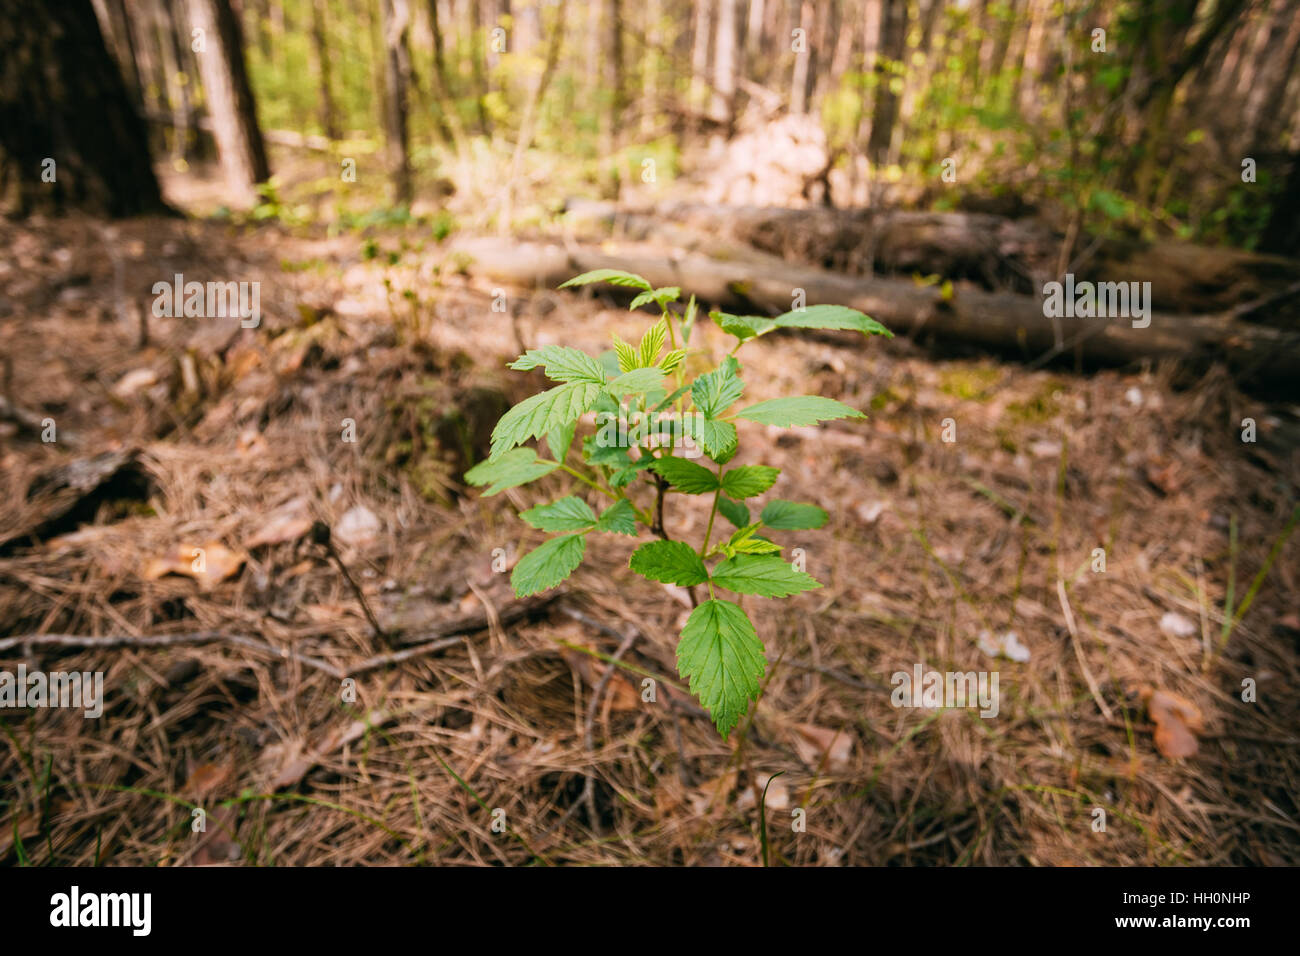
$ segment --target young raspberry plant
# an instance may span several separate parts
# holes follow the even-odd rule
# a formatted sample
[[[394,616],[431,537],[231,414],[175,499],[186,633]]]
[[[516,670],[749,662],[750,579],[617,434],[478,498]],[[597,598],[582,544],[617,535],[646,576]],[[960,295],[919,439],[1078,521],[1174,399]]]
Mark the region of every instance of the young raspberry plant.
[[[489,458],[466,472],[466,480],[489,496],[562,470],[607,500],[599,513],[575,494],[522,512],[523,521],[554,536],[519,559],[511,575],[514,592],[521,598],[555,587],[572,574],[584,558],[587,535],[594,532],[636,536],[641,526],[656,537],[633,550],[628,566],[644,578],[688,588],[694,607],[680,635],[676,656],[678,671],[725,738],[757,697],[766,668],[765,652],[752,621],[737,603],[717,596],[717,591],[781,599],[822,585],[781,557],[781,546],[759,532],[818,529],[826,523],[828,513],[816,505],[775,499],[767,501],[756,519],[744,501],[764,494],[776,481],[780,469],[763,465],[727,466],[738,450],[737,420],[781,427],[804,426],[835,419],[864,417],[860,411],[830,398],[808,395],[763,401],[732,411],[745,392],[736,352],[746,343],[780,328],[851,330],[893,337],[881,324],[855,309],[826,305],[801,308],[773,318],[710,313],[710,318],[737,342],[723,360],[687,383],[687,362],[703,352],[689,346],[698,311],[693,296],[678,315],[680,288],[653,288],[642,276],[604,268],[572,278],[562,288],[603,282],[639,290],[629,308],[655,303],[662,314],[634,346],[614,336],[613,349],[598,358],[568,346],[548,345],[525,353],[508,366],[519,371],[540,368],[557,384],[509,409],[493,429]],[[664,524],[664,503],[669,494],[712,496],[705,536],[698,547],[669,537]],[[594,411],[595,429],[573,449],[580,424]],[[735,529],[714,539],[715,520],[719,514]],[[544,439],[550,459],[524,443]],[[697,601],[696,587],[707,586],[708,600]],[[703,454],[714,467],[690,460]]]

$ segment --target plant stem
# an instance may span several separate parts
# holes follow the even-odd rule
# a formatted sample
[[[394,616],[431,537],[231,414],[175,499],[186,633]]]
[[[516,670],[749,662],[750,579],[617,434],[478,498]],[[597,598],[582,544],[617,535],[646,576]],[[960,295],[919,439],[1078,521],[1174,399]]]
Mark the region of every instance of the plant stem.
[[[597,491],[613,500],[618,500],[618,496],[581,473],[575,469],[565,464],[556,462],[546,459],[537,459],[541,463],[550,463],[557,464],[559,468],[582,482]]]
[[[701,558],[703,559],[708,549],[717,512],[719,499],[721,491],[721,480],[724,466],[720,464],[718,467],[719,486],[715,493],[703,544],[699,552]],[[712,596],[712,588],[710,585],[710,592]]]

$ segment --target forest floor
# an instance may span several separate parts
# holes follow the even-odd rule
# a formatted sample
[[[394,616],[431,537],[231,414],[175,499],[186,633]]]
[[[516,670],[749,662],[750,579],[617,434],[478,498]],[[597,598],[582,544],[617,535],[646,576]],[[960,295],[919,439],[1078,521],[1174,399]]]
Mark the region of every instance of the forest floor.
[[[759,340],[744,359],[751,398],[818,392],[867,410],[868,421],[778,432],[751,425],[741,455],[783,468],[774,495],[822,504],[832,515],[824,530],[789,535],[825,588],[770,605],[749,597],[772,664],[755,717],[725,743],[684,691],[674,669],[674,639],[689,608],[685,596],[629,572],[625,542],[595,542],[554,603],[518,609],[501,568],[541,541],[514,514],[574,489],[555,477],[485,500],[458,480],[504,406],[536,391],[538,381],[503,367],[524,348],[556,341],[602,351],[611,331],[635,340],[649,319],[599,295],[506,289],[507,312],[492,310],[498,291],[461,274],[425,229],[383,226],[362,234],[201,219],[151,219],[112,224],[75,220],[0,223],[0,343],[7,401],[58,425],[52,444],[9,422],[0,436],[0,635],[175,636],[176,644],[70,649],[32,641],[0,650],[0,669],[103,670],[107,697],[102,718],[52,708],[0,717],[0,861],[78,865],[482,863],[762,864],[758,791],[764,784],[772,864],[1300,864],[1300,535],[1284,541],[1260,587],[1253,586],[1295,508],[1300,452],[1277,436],[1288,410],[1256,403],[1219,372],[1176,390],[1172,368],[1076,375],[968,358],[940,360],[902,339],[852,344],[793,336]],[[152,317],[149,288],[178,272],[188,280],[259,280],[262,322]],[[923,670],[999,672],[1000,713],[892,706],[891,676]],[[355,671],[355,701],[341,702],[341,675],[388,651],[344,573],[307,531],[314,519],[328,523],[340,561],[387,632],[445,638],[403,660]],[[75,481],[62,466],[100,454],[101,474],[61,493],[33,491]],[[613,651],[634,633],[594,712],[588,706]],[[689,535],[705,516],[683,506],[669,512],[672,535]],[[1251,595],[1247,611],[1225,629],[1225,607]],[[702,345],[722,350],[721,330],[701,322]],[[477,616],[487,625],[458,635],[449,623]],[[1240,440],[1244,417],[1258,422],[1259,442]],[[657,680],[657,703],[641,701],[644,677]],[[206,832],[191,832],[194,807],[207,811]],[[999,641],[1021,660],[990,656]]]

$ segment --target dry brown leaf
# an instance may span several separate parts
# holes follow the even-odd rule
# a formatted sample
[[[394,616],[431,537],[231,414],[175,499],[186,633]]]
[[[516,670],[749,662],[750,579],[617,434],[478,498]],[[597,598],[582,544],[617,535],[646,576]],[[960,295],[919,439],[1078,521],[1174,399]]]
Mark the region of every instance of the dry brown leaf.
[[[845,730],[838,731],[810,724],[794,724],[792,728],[791,740],[797,754],[804,763],[815,769],[823,766],[823,758],[825,757],[824,769],[840,770],[848,766],[852,751],[852,738]]]
[[[243,552],[231,550],[218,542],[213,541],[200,545],[180,543],[165,555],[151,559],[145,567],[141,575],[147,580],[155,580],[170,574],[188,576],[197,581],[203,590],[210,590],[239,571],[247,557]]]
[[[230,764],[222,764],[204,763],[194,768],[181,791],[188,795],[195,801],[200,803],[210,794],[216,791],[232,777],[234,767]]]
[[[1141,696],[1155,725],[1154,739],[1158,751],[1168,759],[1177,759],[1195,756],[1199,747],[1197,736],[1204,728],[1203,718],[1199,709],[1185,697],[1169,691],[1148,686],[1142,687]]]
[[[310,531],[313,521],[308,500],[304,495],[294,498],[275,509],[263,520],[258,531],[244,545],[250,550],[259,546],[278,544],[298,539]]]

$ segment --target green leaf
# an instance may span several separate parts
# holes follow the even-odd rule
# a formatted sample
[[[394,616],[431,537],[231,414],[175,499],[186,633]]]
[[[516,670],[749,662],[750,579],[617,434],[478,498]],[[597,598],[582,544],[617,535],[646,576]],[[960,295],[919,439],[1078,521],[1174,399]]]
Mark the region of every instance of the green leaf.
[[[627,372],[637,367],[637,354],[635,349],[628,343],[615,336],[613,342],[618,361],[619,372]]]
[[[699,555],[685,542],[660,540],[644,544],[631,555],[629,566],[632,570],[650,579],[686,587],[705,583],[709,577],[708,572]]]
[[[599,356],[599,361],[604,372],[606,380],[616,377],[620,374],[621,370],[619,364],[617,353],[614,349],[609,349],[602,352]]]
[[[679,398],[690,391],[691,385],[684,385],[669,395],[661,402],[653,408],[653,412],[660,412],[664,410]],[[665,371],[672,371],[667,369]]]
[[[563,463],[573,440],[577,425],[577,420],[548,431],[546,435],[546,441],[552,457],[559,463]]]
[[[724,463],[734,456],[738,446],[738,437],[736,427],[731,423],[702,417],[697,414],[687,414],[683,421],[683,431],[695,440],[710,458],[719,463]]]
[[[749,339],[765,333],[777,327],[774,319],[756,316],[738,316],[716,311],[709,315],[727,334],[733,335],[743,342]]]
[[[531,370],[540,366],[545,368],[548,377],[558,382],[590,382],[603,385],[606,380],[605,370],[599,360],[578,349],[562,346],[549,345],[539,349],[529,350],[507,367],[516,370]]]
[[[659,319],[643,336],[638,346],[638,364],[643,367],[651,367],[656,365],[659,354],[667,338],[668,328],[667,319]]]
[[[567,578],[582,561],[585,551],[585,536],[581,534],[571,534],[550,539],[521,558],[512,572],[511,580],[516,596],[522,598],[552,588]]]
[[[624,497],[611,505],[602,512],[596,524],[596,530],[627,535],[636,535],[636,518],[632,503]]]
[[[670,303],[679,297],[681,291],[679,287],[661,287],[648,292],[643,292],[637,295],[630,305],[628,310],[633,310],[654,300],[663,310]]]
[[[681,294],[681,287],[661,287],[654,290],[654,296],[656,301],[662,308],[666,308],[669,303],[677,301]]]
[[[651,291],[651,285],[643,278],[633,273],[612,269],[597,269],[577,276],[561,284],[559,288],[582,286],[600,282],[605,282],[618,286],[636,288]]]
[[[667,353],[659,364],[659,366],[665,374],[675,371],[680,365],[689,352],[689,350],[684,348],[678,348]]]
[[[476,486],[489,485],[483,496],[492,496],[506,489],[528,483],[549,473],[557,468],[558,464],[538,461],[536,451],[531,448],[518,448],[507,452],[496,459],[483,462],[468,470],[464,476],[467,483]]]
[[[737,417],[758,423],[783,427],[809,425],[822,421],[843,418],[864,418],[863,413],[841,402],[819,396],[797,396],[761,402],[738,411]]]
[[[644,454],[636,462],[613,473],[609,479],[610,486],[614,488],[624,487],[636,478],[639,472],[653,465],[654,459]]]
[[[698,377],[692,385],[692,394],[695,405],[709,418],[717,418],[742,395],[744,384],[738,377],[739,365],[734,357],[729,356],[715,370]]]
[[[751,532],[748,536],[744,536],[741,540],[729,543],[729,547],[734,554],[777,554],[782,550],[780,546],[769,540],[755,535]]]
[[[609,383],[608,388],[609,392],[616,397],[631,394],[641,394],[661,386],[664,375],[661,369],[653,367],[639,367],[622,374]]]
[[[629,466],[632,462],[627,446],[620,445],[615,442],[606,444],[602,440],[602,432],[584,438],[583,449],[584,457],[589,464],[615,468],[621,468]]]
[[[694,294],[692,294],[687,305],[683,318],[682,327],[682,341],[683,345],[688,345],[690,341],[695,322],[697,318],[698,310],[696,299]]]
[[[798,571],[779,557],[772,555],[740,554],[722,561],[714,568],[711,578],[713,584],[731,591],[768,597],[786,597],[802,591],[820,588],[821,584],[804,572]]]
[[[564,384],[530,397],[507,411],[492,431],[490,459],[495,459],[509,449],[531,438],[539,438],[551,431],[574,421],[591,408],[603,386],[585,381],[576,381]]]
[[[733,557],[737,554],[771,554],[780,552],[780,546],[766,539],[756,536],[757,529],[761,526],[761,522],[755,522],[737,528],[728,541],[720,546],[719,550],[728,557]]]
[[[717,490],[719,486],[717,475],[703,466],[681,458],[666,456],[654,461],[650,468],[670,483],[675,490],[688,494],[703,494]]]
[[[691,691],[708,710],[718,730],[725,738],[747,709],[751,700],[756,700],[766,668],[763,648],[752,623],[739,606],[726,600],[711,599],[703,603],[692,612],[681,634],[677,649],[677,666],[679,675],[688,681]]]
[[[772,486],[780,473],[780,469],[768,466],[751,465],[738,467],[727,472],[723,475],[721,486],[724,493],[732,498],[742,499],[759,495]]]
[[[760,517],[763,524],[770,528],[778,530],[804,530],[821,528],[827,520],[827,512],[815,505],[776,499],[766,505]]]
[[[521,513],[520,517],[535,528],[548,532],[575,531],[586,531],[596,526],[597,518],[592,509],[581,499],[575,496],[569,496],[552,503],[535,507]]]
[[[718,511],[735,527],[742,528],[749,523],[749,509],[743,504],[732,500],[724,496],[720,496],[718,500]]]
[[[892,338],[893,334],[880,323],[857,310],[837,305],[818,305],[785,313],[773,320],[777,327],[860,331],[866,334],[877,334]]]

